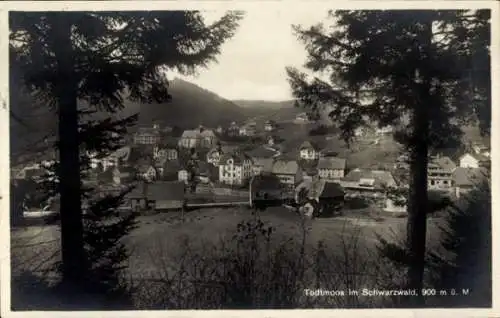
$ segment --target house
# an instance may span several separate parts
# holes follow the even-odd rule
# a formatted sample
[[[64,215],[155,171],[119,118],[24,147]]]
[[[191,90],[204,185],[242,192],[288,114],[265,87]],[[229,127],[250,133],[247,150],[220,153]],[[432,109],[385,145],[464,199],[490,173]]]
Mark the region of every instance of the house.
[[[453,180],[454,194],[458,199],[479,185],[482,181],[486,180],[488,173],[487,169],[483,168],[457,167],[453,172]]]
[[[158,173],[157,180],[170,181],[178,180],[178,172],[183,168],[179,160],[167,160],[163,159],[163,160],[159,162],[155,165]]]
[[[333,181],[331,180],[338,180],[344,177],[346,166],[346,159],[334,157],[328,157],[324,158],[319,159],[317,167],[319,175],[322,179]]]
[[[227,134],[230,136],[239,136],[239,132],[240,128],[237,124],[237,123],[233,121],[230,125],[227,130]]]
[[[282,204],[286,198],[286,194],[280,181],[279,178],[272,174],[262,174],[252,177],[250,184],[250,205],[259,208],[263,208]]]
[[[158,182],[149,184],[147,193],[147,197],[149,202],[153,202],[154,209],[158,211],[165,210],[171,210],[182,209],[184,205],[185,201],[185,185],[183,182],[173,181],[166,181],[164,182]]]
[[[302,168],[303,172],[303,181],[311,181],[314,179],[319,177],[319,172],[317,168],[315,167],[304,167]]]
[[[299,156],[301,159],[308,160],[315,160],[319,158],[319,151],[318,147],[309,141],[304,141],[299,147]]]
[[[293,160],[276,160],[273,164],[271,172],[279,178],[282,184],[286,185],[289,188],[294,188],[298,183],[302,181],[303,177],[303,173],[302,170],[297,162]]]
[[[165,147],[155,146],[153,150],[153,159],[177,160],[179,155],[178,150],[174,147]]]
[[[250,137],[255,136],[256,132],[256,127],[255,125],[247,124],[239,128],[239,135],[242,136]]]
[[[218,166],[220,161],[224,154],[234,152],[237,148],[237,146],[223,145],[218,144],[218,145],[207,152],[206,159],[207,162],[215,166]]]
[[[138,169],[138,177],[141,179],[148,181],[152,181],[156,179],[158,175],[158,172],[154,165],[150,164],[148,165],[140,165]]]
[[[346,195],[349,197],[363,197],[377,199],[385,198],[385,193],[387,188],[393,188],[398,186],[395,179],[391,172],[383,170],[373,170],[356,168],[350,171],[345,177],[340,180],[340,183],[346,191]]]
[[[200,127],[199,130],[199,147],[206,148],[211,148],[216,145],[217,139],[217,138],[213,130],[207,129]]]
[[[243,185],[252,175],[252,159],[246,154],[240,151],[236,151],[228,154],[224,154],[220,161],[219,166],[219,181],[226,184],[233,185]]]
[[[376,135],[382,136],[383,135],[391,134],[393,131],[393,127],[389,125],[387,126],[381,127],[376,129],[375,131]]]
[[[275,143],[275,138],[272,136],[268,136],[266,142],[267,145],[269,146],[273,146]]]
[[[463,155],[462,155],[459,160],[459,167],[466,168],[474,168],[489,167],[490,163],[490,162],[489,158],[484,155],[475,153],[467,153]]]
[[[443,191],[447,192],[452,191],[452,174],[455,168],[456,168],[456,164],[448,157],[444,156],[435,156],[430,158],[428,165],[428,170],[427,174],[428,180],[428,189],[430,190]]]
[[[163,182],[147,183],[145,181],[142,185],[133,190],[130,194],[126,195],[128,203],[128,207],[137,212],[144,210],[150,210],[161,211],[182,209],[185,202],[185,184],[178,181],[167,181]]]
[[[394,213],[403,214],[407,212],[407,208],[406,201],[404,198],[395,198],[387,197],[385,201],[385,204],[383,210],[386,212]]]
[[[272,170],[272,168],[274,160],[273,158],[259,157],[253,157],[252,160],[253,161],[252,168],[252,174],[255,175],[259,175],[263,173],[270,173]]]
[[[178,171],[178,181],[181,181],[185,183],[186,184],[188,183],[190,179],[190,175],[191,173],[186,169],[183,168]]]
[[[201,147],[202,148],[211,148],[216,144],[217,138],[213,130],[205,129],[202,125],[198,129],[194,130],[185,130],[180,138],[178,142],[179,147],[188,148],[188,149]]]
[[[134,144],[141,145],[150,145],[159,143],[161,138],[161,135],[158,129],[154,127],[153,128],[147,127],[142,127],[138,129],[138,130],[134,135],[133,140]]]
[[[217,180],[218,176],[218,168],[213,165],[206,162],[200,161],[196,164],[195,171],[195,175],[198,180],[202,183],[210,183]]]
[[[115,185],[127,184],[134,181],[135,180],[137,175],[137,171],[134,168],[130,167],[115,167],[112,171],[112,180]]]
[[[111,168],[122,165],[129,161],[131,153],[131,147],[126,146],[118,149],[112,153],[107,156],[102,157],[102,156],[97,155],[91,156],[91,165],[94,169],[98,165],[102,166],[102,169],[105,171]]]
[[[264,130],[269,132],[275,130],[276,126],[276,125],[275,121],[271,120],[269,120],[265,122],[264,126]]]
[[[198,131],[194,130],[185,130],[180,138],[178,142],[179,147],[187,148],[189,149],[196,148],[198,144],[198,135],[199,137]]]
[[[407,170],[410,168],[409,163],[410,158],[409,157],[407,154],[401,154],[396,160],[395,164],[394,165],[394,169],[398,169]]]
[[[336,214],[338,212],[343,208],[345,193],[343,188],[339,183],[329,182],[317,178],[310,181],[304,181],[299,184],[295,190],[295,201],[301,208],[302,213],[309,216],[317,216],[321,215],[324,216]]]
[[[297,114],[295,119],[294,122],[297,123],[305,123],[309,122],[309,117],[306,112],[298,114]]]

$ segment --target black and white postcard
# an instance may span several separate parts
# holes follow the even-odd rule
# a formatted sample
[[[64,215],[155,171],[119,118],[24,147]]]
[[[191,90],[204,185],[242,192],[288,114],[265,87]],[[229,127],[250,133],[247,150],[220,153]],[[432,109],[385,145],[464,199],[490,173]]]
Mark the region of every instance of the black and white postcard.
[[[200,316],[297,317],[309,316],[463,316],[492,317],[500,311],[494,308],[495,284],[495,217],[492,193],[498,192],[498,176],[494,176],[500,114],[493,106],[499,103],[499,3],[494,1],[289,1],[6,1],[1,4],[0,50],[2,59],[0,81],[2,125],[0,173],[1,235],[1,313],[6,317],[95,315],[101,317],[149,315],[184,317]]]

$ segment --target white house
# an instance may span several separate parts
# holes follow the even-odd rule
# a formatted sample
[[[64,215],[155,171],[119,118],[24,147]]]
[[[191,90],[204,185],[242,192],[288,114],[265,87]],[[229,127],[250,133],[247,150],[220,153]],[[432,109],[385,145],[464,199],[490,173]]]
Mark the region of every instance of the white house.
[[[381,128],[377,128],[376,130],[376,134],[379,135],[384,135],[389,134],[393,132],[393,127],[389,125]]]
[[[157,172],[156,168],[152,165],[144,165],[139,168],[139,175],[143,180],[152,181],[156,179],[157,177]]]
[[[307,141],[304,141],[299,148],[299,156],[301,159],[308,160],[315,160],[319,158],[320,154],[316,146],[314,146],[311,142]]]
[[[443,156],[438,156],[430,159],[428,166],[428,189],[431,190],[443,191],[447,192],[452,191],[452,174],[456,167],[456,165],[449,157]]]
[[[297,115],[294,121],[296,123],[304,123],[309,122],[309,115],[308,117],[307,113],[301,113]]]
[[[467,153],[460,157],[459,162],[459,166],[462,168],[478,168],[487,166],[488,161],[489,161],[487,157],[483,155],[479,154],[475,154]]]
[[[346,159],[342,158],[330,157],[320,158],[317,167],[319,176],[323,179],[328,180],[337,180],[343,178],[345,173],[346,165]]]
[[[225,154],[221,159],[219,163],[219,181],[226,184],[233,185],[242,185],[248,179],[252,176],[252,162],[251,158],[247,155],[243,153],[239,152],[234,152],[229,154]]]
[[[184,131],[178,142],[178,146],[185,148],[195,148],[197,147],[210,148],[214,146],[216,142],[217,138],[213,130],[205,129],[202,125],[198,129],[194,130],[188,130]]]
[[[186,169],[182,169],[178,171],[178,181],[182,181],[187,184],[189,179],[189,173]]]
[[[274,130],[276,125],[274,121],[272,120],[268,120],[267,122],[266,120],[264,127],[265,131],[268,131],[269,132]]]

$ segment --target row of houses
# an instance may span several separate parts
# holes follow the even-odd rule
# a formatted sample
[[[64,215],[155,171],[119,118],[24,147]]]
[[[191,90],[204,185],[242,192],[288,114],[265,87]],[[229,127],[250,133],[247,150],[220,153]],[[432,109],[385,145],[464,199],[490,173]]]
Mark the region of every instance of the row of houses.
[[[233,122],[225,129],[219,125],[215,130],[204,127],[201,124],[198,128],[184,131],[178,139],[177,146],[183,148],[212,148],[219,140],[218,136],[225,134],[232,136],[241,136],[250,137],[255,136],[258,132],[257,123],[252,120],[239,126],[236,122]],[[153,127],[140,127],[133,137],[133,143],[137,145],[156,145],[161,144],[163,139],[168,138],[168,136],[173,129],[169,127],[162,127],[158,124],[154,124]],[[271,132],[275,130],[277,126],[275,121],[269,120],[264,123],[264,132]]]

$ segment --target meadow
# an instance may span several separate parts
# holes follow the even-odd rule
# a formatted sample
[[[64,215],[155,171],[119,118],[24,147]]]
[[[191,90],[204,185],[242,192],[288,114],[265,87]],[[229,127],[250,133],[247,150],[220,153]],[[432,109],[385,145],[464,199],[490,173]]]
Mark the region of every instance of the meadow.
[[[139,217],[139,226],[124,240],[131,254],[122,278],[129,288],[133,287],[134,305],[142,309],[175,308],[211,308],[217,304],[229,308],[238,307],[236,300],[227,301],[228,297],[205,286],[200,292],[201,285],[221,284],[221,280],[231,280],[233,286],[245,285],[240,281],[256,271],[264,271],[257,276],[268,277],[264,284],[276,279],[280,281],[287,275],[287,280],[293,282],[290,293],[271,290],[267,292],[285,297],[268,304],[269,295],[253,295],[253,302],[265,306],[285,306],[299,303],[303,306],[346,306],[347,299],[330,299],[336,303],[323,303],[309,304],[299,296],[301,288],[320,284],[336,285],[339,289],[368,287],[399,278],[394,270],[389,269],[376,253],[377,234],[389,240],[402,240],[407,219],[386,217],[379,220],[349,216],[309,220],[305,220],[288,209],[275,207],[254,215],[251,210],[244,208],[194,210],[183,214],[176,212]],[[52,266],[59,257],[59,234],[56,226],[34,226],[12,230],[11,234],[12,248],[12,279],[28,274],[37,277],[37,281],[54,281],[58,278],[52,271]],[[238,231],[238,224],[256,224],[262,221],[257,231],[273,226],[272,236],[260,235],[259,248],[249,248],[243,236],[251,236],[251,232]],[[31,282],[24,286],[16,286],[18,291],[27,302],[31,303],[41,295],[36,294]],[[438,242],[437,221],[429,218],[428,242],[432,244]],[[221,267],[230,267],[233,262],[238,262],[238,278],[231,277],[234,273],[220,272]],[[180,284],[193,293],[182,296],[178,293]],[[320,254],[328,255],[321,271],[318,258]],[[271,272],[273,265],[281,269]],[[328,273],[328,278],[317,278]],[[214,299],[206,299],[210,296],[219,295]],[[298,268],[298,259],[302,267],[303,271]],[[58,298],[58,307],[62,301]]]

